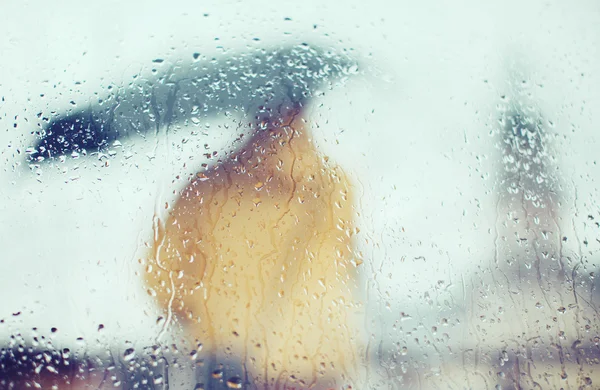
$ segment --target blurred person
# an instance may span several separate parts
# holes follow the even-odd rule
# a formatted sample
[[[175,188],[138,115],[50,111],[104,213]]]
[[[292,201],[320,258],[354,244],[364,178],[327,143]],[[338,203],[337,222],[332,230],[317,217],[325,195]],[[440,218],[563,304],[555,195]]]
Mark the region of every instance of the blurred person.
[[[355,207],[352,186],[345,173],[317,150],[312,139],[307,109],[314,90],[349,72],[352,63],[340,56],[304,45],[232,56],[208,67],[203,64],[182,74],[170,73],[161,76],[153,88],[122,94],[113,108],[75,112],[51,122],[43,131],[34,156],[39,161],[73,151],[98,150],[131,132],[130,125],[145,133],[158,126],[169,126],[185,120],[201,106],[207,118],[226,109],[249,113],[249,133],[236,140],[241,146],[218,160],[214,167],[202,168],[183,190],[166,218],[155,217],[154,247],[146,264],[148,288],[166,314],[165,330],[176,319],[184,323],[184,331],[192,342],[200,342],[209,361],[209,377],[224,385],[227,380],[217,367],[224,362],[234,366],[228,386],[244,386],[248,383],[257,388],[325,389],[351,383],[358,369],[359,336],[355,326],[357,275],[353,244]],[[163,115],[149,118],[144,106]]]

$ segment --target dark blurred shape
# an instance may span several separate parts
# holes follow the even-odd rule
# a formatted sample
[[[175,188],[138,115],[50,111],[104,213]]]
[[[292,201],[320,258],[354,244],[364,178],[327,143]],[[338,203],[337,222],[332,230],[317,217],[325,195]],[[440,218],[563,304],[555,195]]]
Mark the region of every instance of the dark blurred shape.
[[[68,350],[59,351],[55,350],[37,350],[30,348],[19,347],[0,349],[0,389],[12,389],[16,390],[36,388],[48,389],[55,388],[64,388],[83,389],[85,385],[94,384],[96,388],[104,380],[104,370],[96,371],[91,361],[87,360],[83,361],[75,359]]]
[[[305,104],[322,85],[357,71],[356,65],[346,56],[302,44],[291,47],[242,53],[225,58],[194,62],[186,67],[179,67],[158,75],[153,79],[136,79],[126,87],[114,92],[104,102],[86,109],[56,116],[43,128],[31,158],[41,160],[75,152],[92,152],[101,150],[120,138],[137,134],[142,135],[169,125],[227,112],[241,114],[253,121],[285,117],[286,111]]]
[[[114,360],[113,355],[97,356],[83,356],[74,354],[68,350],[42,349],[21,346],[0,349],[0,390],[18,390],[35,388],[48,389],[56,388],[61,389],[116,389],[162,390],[168,388],[168,366],[167,359],[162,355],[157,347],[148,348],[137,357],[125,360]]]
[[[102,148],[110,142],[116,140],[115,135],[109,132],[104,124],[94,119],[91,113],[82,112],[69,115],[51,123],[46,129],[41,139],[36,146],[38,153],[48,157],[52,157],[72,151],[79,152],[85,150],[92,150]]]

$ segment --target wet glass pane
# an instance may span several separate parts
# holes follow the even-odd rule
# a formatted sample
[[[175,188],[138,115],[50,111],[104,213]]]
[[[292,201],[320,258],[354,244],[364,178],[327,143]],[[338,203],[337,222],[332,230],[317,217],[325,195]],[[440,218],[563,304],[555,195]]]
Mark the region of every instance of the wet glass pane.
[[[600,230],[597,154],[600,9],[596,3],[502,2],[267,2],[21,2],[9,1],[0,17],[0,282],[0,389],[594,389],[600,384],[599,272]]]

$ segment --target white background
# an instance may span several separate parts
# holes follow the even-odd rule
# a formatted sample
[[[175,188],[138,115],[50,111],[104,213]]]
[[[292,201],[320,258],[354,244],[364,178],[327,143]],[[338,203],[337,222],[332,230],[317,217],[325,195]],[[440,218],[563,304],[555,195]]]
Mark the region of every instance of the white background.
[[[91,347],[129,342],[149,346],[157,335],[156,314],[139,281],[137,260],[144,256],[144,242],[151,240],[153,213],[165,213],[164,204],[174,199],[173,177],[183,171],[182,162],[194,148],[174,148],[185,128],[171,138],[125,141],[107,168],[94,155],[34,173],[24,162],[24,150],[33,143],[38,114],[69,109],[72,101],[83,106],[105,95],[107,84],[125,85],[137,74],[148,74],[154,58],[165,58],[165,67],[198,52],[207,56],[303,42],[351,50],[359,61],[361,74],[340,88],[328,91],[312,109],[318,146],[352,175],[360,190],[361,246],[365,254],[363,284],[369,316],[364,330],[376,337],[370,341],[377,346],[403,311],[428,326],[439,319],[438,309],[423,304],[426,293],[441,301],[450,300],[459,312],[470,275],[494,250],[494,236],[488,231],[496,225],[498,151],[490,132],[496,129],[497,107],[509,91],[510,69],[517,69],[528,80],[532,101],[546,119],[556,123],[558,164],[571,189],[577,189],[574,224],[597,211],[597,136],[600,52],[600,4],[593,1],[554,2],[550,1],[310,1],[296,2],[267,1],[163,2],[4,1],[0,18],[0,176],[0,320],[0,338],[18,331],[27,334],[32,327],[49,336],[51,326],[58,328],[54,342],[68,344],[82,336]],[[205,135],[194,138],[192,143],[208,143],[218,151],[235,136],[215,121]],[[597,233],[581,231],[594,243]],[[457,332],[455,344],[467,342]]]

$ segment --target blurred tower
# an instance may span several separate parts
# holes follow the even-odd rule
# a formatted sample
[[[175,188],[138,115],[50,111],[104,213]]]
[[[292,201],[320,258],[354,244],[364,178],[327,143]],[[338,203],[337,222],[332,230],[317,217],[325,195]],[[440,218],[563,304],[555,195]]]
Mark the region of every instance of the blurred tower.
[[[563,234],[561,211],[563,201],[552,148],[549,141],[550,137],[538,112],[517,100],[501,112],[500,127],[501,168],[498,183],[498,201],[494,263],[501,275],[505,277],[506,289],[512,295],[520,295],[525,300],[536,300],[534,309],[553,309],[563,299],[553,294],[565,281],[565,267],[563,255],[563,243],[568,240]],[[504,286],[502,282],[498,280],[498,286]]]
[[[500,385],[512,388],[538,388],[546,385],[579,386],[587,384],[591,379],[585,369],[580,339],[585,327],[585,310],[578,299],[574,279],[581,256],[576,230],[571,218],[571,188],[566,192],[559,174],[557,155],[558,148],[549,121],[545,121],[533,102],[525,81],[518,80],[509,98],[503,96],[499,111],[497,141],[499,152],[494,254],[487,270],[482,269],[473,309],[470,333],[477,339],[480,358],[488,359],[497,374],[496,380]]]

